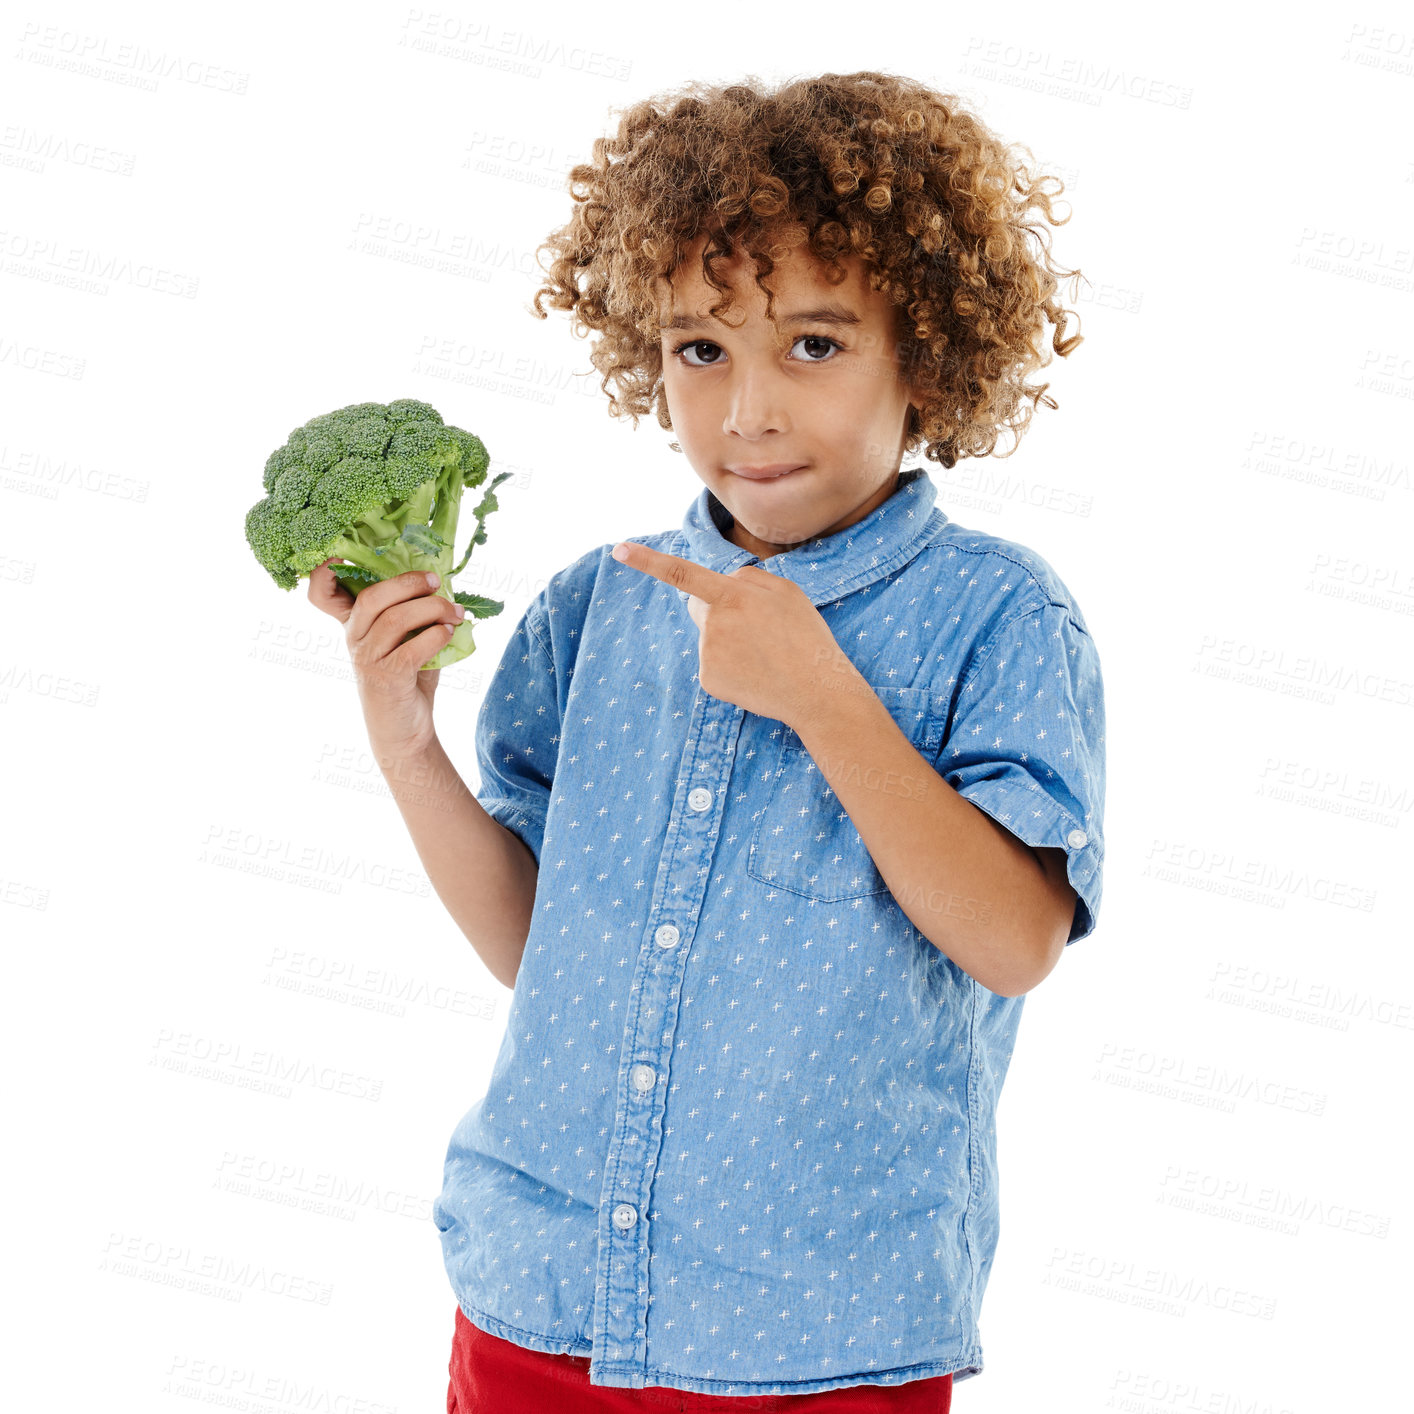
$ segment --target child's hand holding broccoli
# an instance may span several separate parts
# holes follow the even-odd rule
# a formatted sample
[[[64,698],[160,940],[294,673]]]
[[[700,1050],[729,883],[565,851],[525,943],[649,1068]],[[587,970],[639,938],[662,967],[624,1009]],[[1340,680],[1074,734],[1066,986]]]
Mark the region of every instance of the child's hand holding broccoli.
[[[451,639],[466,610],[440,595],[427,571],[411,571],[368,586],[354,596],[340,584],[328,561],[309,574],[309,599],[317,607],[343,622],[371,747],[378,758],[407,759],[425,750],[436,739],[432,703],[441,669],[421,670],[420,665],[437,654]]]

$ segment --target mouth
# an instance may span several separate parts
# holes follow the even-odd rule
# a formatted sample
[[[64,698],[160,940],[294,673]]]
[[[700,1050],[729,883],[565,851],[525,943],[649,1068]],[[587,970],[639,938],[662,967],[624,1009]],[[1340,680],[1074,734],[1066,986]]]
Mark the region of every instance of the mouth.
[[[740,478],[755,481],[772,481],[784,479],[798,471],[806,469],[805,465],[776,464],[754,468],[749,467],[735,468],[726,468],[730,473]]]

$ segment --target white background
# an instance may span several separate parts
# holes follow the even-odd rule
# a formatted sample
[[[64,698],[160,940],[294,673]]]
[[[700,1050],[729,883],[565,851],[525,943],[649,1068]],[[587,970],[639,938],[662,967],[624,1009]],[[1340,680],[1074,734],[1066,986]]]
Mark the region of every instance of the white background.
[[[1143,16],[1030,3],[987,9],[777,10],[247,5],[236,8],[76,4],[8,8],[0,68],[0,689],[7,763],[0,910],[5,946],[9,1336],[5,1404],[28,1410],[442,1410],[454,1308],[430,1211],[452,1127],[484,1090],[509,1003],[433,894],[367,745],[340,626],[265,577],[242,538],[267,454],[308,417],[355,401],[421,397],[482,437],[506,481],[485,547],[457,586],[506,600],[471,659],[443,673],[436,712],[444,745],[473,785],[476,711],[510,629],[551,574],[599,543],[676,527],[702,485],[653,420],[616,421],[566,316],[533,317],[537,245],[570,214],[565,175],[627,104],[686,82],[884,68],[953,92],[1067,183],[1055,257],[1080,269],[1081,350],[1046,370],[1060,410],[1041,409],[1015,457],[928,468],[952,519],[1036,548],[1074,590],[1102,655],[1109,721],[1106,886],[1099,926],[1029,998],[999,1117],[1003,1230],[981,1320],[987,1370],[956,1389],[959,1411],[1383,1410],[1408,1369],[1410,906],[1411,537],[1414,27],[1392,4],[1290,17],[1211,2]],[[270,1052],[308,1077],[272,1094],[257,1087]]]

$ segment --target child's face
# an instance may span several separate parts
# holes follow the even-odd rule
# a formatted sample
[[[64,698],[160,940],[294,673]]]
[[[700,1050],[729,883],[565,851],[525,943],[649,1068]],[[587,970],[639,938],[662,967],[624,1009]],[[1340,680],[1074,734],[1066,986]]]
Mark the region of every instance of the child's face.
[[[892,495],[900,463],[911,395],[900,374],[895,343],[895,307],[869,286],[857,256],[840,258],[849,278],[832,287],[813,258],[797,246],[777,262],[767,281],[774,293],[779,329],[765,319],[766,297],[754,281],[754,267],[738,259],[714,264],[735,292],[730,326],[706,318],[706,311],[720,296],[703,278],[699,260],[706,236],[699,238],[676,273],[672,308],[666,281],[659,281],[660,326],[677,315],[696,322],[661,331],[664,388],[675,437],[698,475],[735,519],[727,538],[762,559],[856,523]],[[790,317],[831,305],[856,316],[856,324]],[[751,480],[737,472],[777,464],[803,467],[777,479]]]

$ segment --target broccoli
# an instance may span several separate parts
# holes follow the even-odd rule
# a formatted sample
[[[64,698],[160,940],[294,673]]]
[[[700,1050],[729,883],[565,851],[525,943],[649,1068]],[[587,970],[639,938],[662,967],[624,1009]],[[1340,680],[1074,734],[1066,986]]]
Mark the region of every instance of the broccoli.
[[[263,485],[269,494],[250,509],[245,520],[246,538],[257,559],[280,587],[289,590],[331,556],[349,562],[330,565],[338,580],[356,595],[366,586],[417,568],[440,574],[438,595],[462,605],[468,613],[445,646],[422,669],[447,667],[474,652],[473,621],[501,613],[503,602],[451,590],[451,580],[465,567],[474,546],[486,541],[484,518],[499,507],[493,490],[510,472],[493,477],[473,512],[477,526],[460,561],[454,563],[457,526],[463,490],[483,483],[490,460],[481,440],[462,429],[445,425],[439,412],[424,402],[404,398],[385,405],[373,402],[355,404],[315,418],[295,430],[265,462]]]

